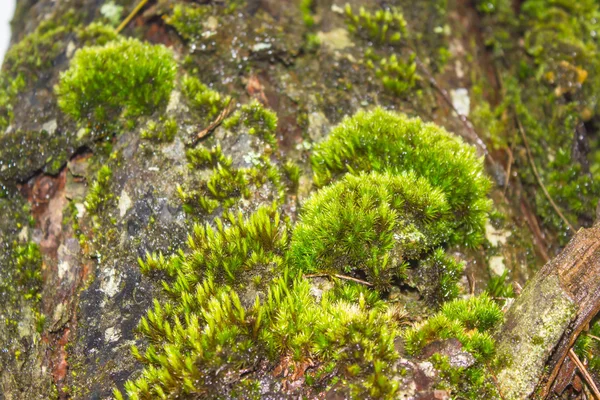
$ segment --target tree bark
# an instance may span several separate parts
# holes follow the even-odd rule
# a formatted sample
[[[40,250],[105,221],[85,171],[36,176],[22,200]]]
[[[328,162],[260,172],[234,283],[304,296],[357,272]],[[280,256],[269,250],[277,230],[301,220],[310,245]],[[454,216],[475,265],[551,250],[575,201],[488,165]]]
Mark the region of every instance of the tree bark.
[[[37,243],[43,253],[41,299],[37,304],[0,286],[0,399],[43,398],[106,398],[129,379],[135,378],[143,368],[130,353],[131,344],[143,345],[134,328],[160,291],[159,284],[140,273],[137,260],[148,252],[183,248],[189,228],[178,198],[175,182],[190,183],[183,138],[179,137],[171,144],[152,150],[140,139],[140,127],[98,139],[80,139],[76,125],[60,112],[53,89],[77,47],[82,47],[71,31],[49,43],[56,53],[42,66],[20,71],[27,74],[27,85],[13,100],[13,121],[0,138],[0,282],[14,279],[15,256],[13,243]],[[216,40],[201,50],[190,51],[181,37],[162,20],[176,1],[151,1],[123,33],[170,46],[177,54],[181,64],[240,103],[254,97],[274,110],[279,117],[278,140],[284,156],[302,162],[308,176],[307,154],[303,144],[321,141],[336,123],[359,109],[378,104],[436,122],[476,145],[482,145],[467,117],[458,114],[448,97],[450,88],[472,88],[471,75],[483,76],[494,94],[498,89],[497,79],[481,34],[482,22],[470,1],[450,1],[447,12],[441,14],[434,2],[399,1],[412,29],[423,37],[416,48],[427,72],[417,95],[400,98],[386,94],[372,72],[364,67],[365,51],[347,31],[341,8],[345,2],[325,0],[315,1],[318,28],[313,32],[321,37],[321,48],[314,54],[304,46],[306,30],[299,9],[300,1],[248,0],[243,9],[243,26],[219,26]],[[523,398],[535,392],[543,397],[549,394],[570,347],[600,307],[600,225],[580,230],[561,254],[545,265],[531,280],[506,315],[506,322],[497,334],[500,352],[509,363],[498,372],[499,385],[507,398]],[[515,280],[522,283],[531,275],[524,249],[531,250],[535,263],[557,248],[554,237],[540,227],[520,182],[513,182],[507,196],[503,186],[509,181],[501,164],[508,160],[490,150],[489,172],[498,186],[491,194],[496,204],[506,212],[518,243],[502,244],[500,251]],[[32,33],[44,21],[62,21],[66,14],[85,25],[103,18],[100,8],[105,2],[97,0],[19,0],[13,23],[13,45]],[[111,182],[115,202],[109,214],[111,222],[94,233],[103,239],[82,241],[70,218],[82,204],[88,187],[94,180],[91,167],[107,162],[111,151],[120,158]],[[474,282],[480,289],[488,277],[485,249],[462,253]],[[223,150],[237,162],[253,151],[248,143],[225,142]],[[453,52],[451,66],[430,72],[442,46],[451,47]],[[351,0],[351,7],[379,8],[383,2]],[[90,215],[83,215],[78,230],[91,237]],[[450,25],[453,37],[432,33]],[[200,133],[208,126],[187,126],[187,132]],[[135,4],[116,0],[129,12]],[[4,73],[12,79],[16,78],[5,63]],[[397,50],[385,49],[390,56]]]

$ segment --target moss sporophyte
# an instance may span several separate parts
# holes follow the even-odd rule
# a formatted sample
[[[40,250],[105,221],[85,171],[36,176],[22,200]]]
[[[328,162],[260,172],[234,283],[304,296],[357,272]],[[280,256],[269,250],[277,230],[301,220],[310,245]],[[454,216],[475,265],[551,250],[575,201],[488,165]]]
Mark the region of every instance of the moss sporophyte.
[[[483,231],[491,206],[486,197],[490,184],[483,172],[483,162],[469,145],[436,125],[378,108],[344,119],[315,150],[311,159],[317,191],[305,202],[295,227],[281,211],[282,196],[248,215],[231,211],[231,196],[251,196],[248,171],[234,168],[231,160],[219,145],[187,151],[191,170],[210,168],[213,172],[194,207],[186,208],[191,217],[221,212],[213,221],[194,224],[185,249],[167,257],[157,252],[139,260],[142,273],[163,276],[164,301],[157,300],[139,324],[138,331],[148,342],[145,352],[134,346],[133,355],[145,365],[142,375],[124,385],[129,398],[163,398],[183,396],[258,398],[266,376],[281,382],[303,376],[313,396],[337,386],[350,398],[391,397],[399,391],[396,340],[405,340],[407,352],[414,355],[433,340],[455,338],[478,360],[463,372],[471,383],[453,388],[458,393],[484,393],[489,377],[480,366],[494,357],[494,341],[488,333],[503,317],[497,305],[486,295],[456,300],[463,265],[444,251],[450,245],[473,247],[483,242]],[[414,268],[426,270],[421,279],[431,288],[422,292],[433,307],[443,304],[440,313],[404,332],[400,323],[406,313],[399,305],[388,301],[388,289],[400,283]],[[244,106],[225,123],[227,130],[244,130],[275,147],[276,115],[254,102]],[[301,170],[277,159],[271,167],[276,175],[297,183]],[[331,285],[317,293],[311,275],[333,276]],[[184,202],[191,201],[186,190],[179,189]],[[115,398],[123,395],[115,389]]]

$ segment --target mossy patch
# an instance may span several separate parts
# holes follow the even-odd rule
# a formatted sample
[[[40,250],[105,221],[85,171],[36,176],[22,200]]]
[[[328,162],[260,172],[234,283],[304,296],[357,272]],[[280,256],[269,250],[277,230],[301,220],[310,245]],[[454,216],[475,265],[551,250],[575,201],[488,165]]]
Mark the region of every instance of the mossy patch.
[[[449,244],[458,243],[469,246],[475,246],[482,242],[485,223],[492,204],[486,197],[491,185],[484,173],[482,159],[476,156],[475,148],[466,144],[458,137],[449,133],[439,126],[378,108],[370,112],[360,111],[352,117],[344,119],[330,134],[328,139],[315,147],[311,157],[315,182],[318,186],[322,186],[348,173],[354,173],[362,171],[385,171],[393,173],[400,173],[404,171],[413,171],[415,175],[426,179],[432,187],[439,189],[445,196],[455,219],[454,228],[446,240]]]
[[[62,111],[78,121],[92,120],[98,123],[104,123],[114,120],[122,113],[130,117],[151,113],[158,106],[167,101],[174,86],[175,71],[176,65],[171,51],[160,45],[153,45],[141,42],[136,39],[122,39],[99,46],[86,47],[77,51],[68,70],[62,74],[56,89],[59,105]]]
[[[442,192],[431,187],[426,179],[416,177],[414,173],[396,175],[372,173],[355,176],[349,174],[342,180],[319,191],[304,205],[300,222],[295,228],[291,250],[294,266],[305,273],[324,272],[365,275],[365,279],[379,288],[389,288],[392,279],[401,277],[408,261],[417,258],[444,240],[448,234],[449,207]]]

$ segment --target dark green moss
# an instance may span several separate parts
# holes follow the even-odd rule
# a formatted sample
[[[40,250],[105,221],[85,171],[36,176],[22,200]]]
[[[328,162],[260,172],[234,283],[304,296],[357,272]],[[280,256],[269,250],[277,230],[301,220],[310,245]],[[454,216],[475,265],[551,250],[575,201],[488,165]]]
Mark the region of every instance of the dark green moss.
[[[595,207],[600,197],[600,185],[594,177],[595,166],[594,159],[600,150],[600,143],[596,138],[599,104],[597,95],[600,85],[598,58],[599,50],[596,34],[598,27],[596,16],[600,15],[600,5],[590,0],[568,3],[552,0],[530,0],[523,2],[518,14],[512,7],[510,2],[497,0],[492,2],[480,2],[479,7],[486,14],[487,34],[499,59],[497,64],[502,76],[504,98],[496,109],[485,105],[487,117],[479,123],[481,131],[495,137],[498,146],[516,145],[524,151],[514,152],[520,177],[535,200],[536,213],[540,216],[545,226],[558,234],[564,244],[572,233],[563,219],[559,217],[541,188],[531,169],[518,126],[508,115],[515,115],[522,125],[543,184],[570,224],[576,227],[593,223]],[[514,45],[521,42],[524,46]]]
[[[101,124],[117,118],[122,112],[129,116],[135,116],[151,113],[158,106],[167,101],[174,86],[175,70],[176,66],[171,51],[162,46],[143,43],[135,39],[123,39],[100,46],[86,47],[77,51],[68,70],[62,74],[56,89],[59,105],[62,111],[79,121],[91,119]]]

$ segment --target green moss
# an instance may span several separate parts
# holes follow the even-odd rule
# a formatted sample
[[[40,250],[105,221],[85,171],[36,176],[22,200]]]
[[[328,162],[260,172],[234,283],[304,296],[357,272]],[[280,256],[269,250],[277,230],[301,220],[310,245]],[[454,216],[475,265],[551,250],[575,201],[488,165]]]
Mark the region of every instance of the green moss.
[[[447,132],[439,126],[377,108],[370,112],[360,111],[351,118],[347,118],[339,125],[333,129],[326,141],[316,146],[311,158],[315,182],[318,186],[322,186],[348,173],[354,173],[362,171],[387,171],[393,173],[412,171],[416,176],[423,177],[432,187],[440,190],[444,195],[454,217],[453,227],[446,242],[474,246],[482,242],[485,222],[492,203],[486,198],[491,183],[484,173],[482,159],[476,156],[474,147],[467,145],[459,138]]]
[[[440,372],[440,376],[443,380],[439,387],[449,392],[457,398],[473,400],[483,399],[481,398],[492,399],[502,398],[499,393],[494,382],[493,377],[488,371],[486,366],[477,365],[466,368],[460,367],[453,367],[450,363],[447,357],[436,353],[430,359],[435,369]]]
[[[418,258],[424,253],[444,241],[447,236],[449,209],[444,194],[431,187],[425,179],[416,177],[413,173],[397,175],[372,173],[358,176],[348,175],[341,181],[320,190],[304,205],[300,221],[294,231],[291,253],[296,267],[301,271],[309,273],[323,271],[346,274],[364,274],[367,280],[378,288],[388,288],[394,278],[402,277],[407,261]]]
[[[209,88],[201,82],[198,78],[187,75],[182,79],[182,90],[189,102],[190,106],[201,113],[202,113],[202,118],[208,121],[212,121],[231,100],[231,98],[227,96],[222,96],[220,93]]]
[[[22,74],[18,74],[15,79],[8,79],[5,74],[0,74],[0,130],[4,131],[12,121],[14,116],[13,109],[15,100],[20,91],[26,86],[25,78]]]
[[[493,117],[479,123],[482,132],[486,132],[489,125],[491,136],[498,138],[498,146],[516,145],[519,151],[513,151],[520,177],[535,199],[536,211],[546,227],[558,233],[562,245],[573,234],[551,205],[533,174],[520,136],[513,133],[519,129],[511,115],[516,115],[524,128],[534,161],[550,196],[572,226],[589,225],[593,220],[595,207],[600,197],[600,185],[594,177],[594,155],[600,147],[600,142],[595,137],[599,106],[597,94],[600,84],[597,32],[600,7],[597,3],[589,0],[570,3],[553,0],[528,0],[523,3],[517,16],[508,1],[493,1],[485,24],[490,26],[491,40],[501,58],[497,65],[502,77],[504,97],[497,109],[491,109]],[[514,43],[524,43],[521,48]],[[481,2],[482,9],[486,2]]]
[[[118,39],[118,34],[115,29],[109,26],[95,22],[94,22],[84,27],[78,27],[76,30],[77,40],[84,46],[93,46],[91,45],[103,46],[110,42]]]
[[[62,39],[69,31],[69,26],[66,26],[51,19],[41,23],[35,31],[25,37],[18,43],[13,46],[8,50],[4,59],[3,72],[8,73],[10,77],[22,74],[28,78],[32,77],[37,70],[52,68],[52,63],[63,49]]]
[[[282,166],[284,175],[288,182],[290,191],[293,193],[297,192],[299,185],[300,178],[302,173],[300,168],[297,164],[290,160],[289,160]]]
[[[18,285],[20,292],[24,294],[25,299],[30,299],[36,301],[41,300],[42,280],[41,270],[42,260],[41,253],[38,245],[32,242],[29,242],[23,245],[16,245],[13,251],[13,256],[15,260],[15,276],[12,283]]]
[[[86,209],[92,214],[97,214],[108,201],[112,198],[112,194],[110,192],[110,181],[112,177],[112,171],[106,164],[99,169],[96,179],[89,189],[84,202]]]
[[[197,40],[201,38],[204,31],[203,26],[208,16],[212,14],[213,9],[210,5],[186,4],[179,3],[174,6],[172,14],[166,18],[166,22],[175,28],[178,33],[186,40]]]
[[[173,118],[167,118],[161,117],[159,122],[151,120],[147,122],[146,128],[141,131],[141,138],[152,141],[157,142],[172,142],[176,135],[178,131],[178,126],[176,120]]]
[[[373,59],[374,61],[369,60],[366,65],[375,71],[375,75],[382,83],[384,88],[396,96],[402,96],[413,90],[421,78],[416,72],[415,54],[411,54],[406,61],[401,60],[394,54],[387,58],[380,59],[371,52],[368,52],[366,56]]]
[[[250,103],[244,105],[230,117],[223,122],[223,126],[227,129],[233,129],[240,126],[247,128],[249,134],[257,136],[274,148],[277,144],[276,134],[277,124],[277,117],[274,112],[266,108],[256,100],[254,100]]]
[[[122,112],[131,117],[153,112],[155,108],[167,101],[174,86],[175,69],[176,65],[171,52],[163,46],[143,43],[135,39],[124,39],[111,42],[103,46],[86,47],[77,51],[68,70],[61,74],[60,82],[55,89],[60,107],[66,114],[79,121],[91,119],[99,123],[103,123],[116,119]]]
[[[436,340],[454,338],[459,340],[462,344],[464,349],[472,354],[479,360],[490,360],[494,354],[495,348],[494,340],[488,333],[503,320],[503,314],[498,305],[485,293],[478,296],[465,299],[455,300],[444,304],[441,311],[423,322],[407,330],[404,335],[407,351],[411,354],[417,354],[428,344]]]
[[[596,339],[600,337],[600,322],[595,321],[587,332],[582,333],[577,340],[574,346],[574,350],[583,362],[584,361],[590,370],[597,374],[600,373],[600,340]]]
[[[243,369],[254,370],[258,365],[271,369],[280,364],[286,372],[310,360],[317,370],[310,378],[325,385],[335,376],[343,381],[355,396],[390,396],[397,388],[397,384],[388,378],[389,363],[398,357],[394,347],[394,338],[399,334],[394,311],[379,303],[379,307],[371,308],[361,293],[356,301],[337,298],[335,290],[317,299],[311,293],[311,286],[307,280],[288,280],[285,272],[268,286],[268,292],[262,301],[258,296],[245,306],[237,292],[230,287],[217,285],[210,270],[194,268],[193,281],[182,282],[181,267],[187,268],[183,258],[196,263],[203,258],[198,253],[204,251],[191,245],[191,253],[187,256],[179,255],[167,261],[156,256],[141,263],[145,271],[161,270],[177,276],[175,283],[164,285],[172,300],[163,304],[156,302],[146,317],[141,320],[138,330],[151,342],[145,353],[133,348],[134,355],[147,366],[141,377],[126,384],[127,394],[133,398],[141,398],[168,395],[184,395],[202,394],[209,397],[227,397],[233,392],[242,391],[237,382],[228,383],[229,373]],[[214,231],[204,230],[199,245],[214,249],[213,255],[203,260],[209,265],[211,258],[218,262],[239,260],[245,263],[255,263],[256,257],[261,257],[284,243],[275,246],[271,245],[273,234],[262,228],[264,238],[245,239],[249,242],[259,239],[245,251],[243,246],[233,246],[231,239],[220,243],[211,239],[222,235]],[[237,229],[247,224],[254,225],[274,210],[261,209],[246,222],[235,222]],[[234,257],[222,253],[223,245],[230,249],[239,247]],[[243,380],[245,385],[252,382],[253,375],[249,374]],[[201,275],[209,275],[206,279],[198,280]],[[255,264],[246,273],[256,269]],[[325,369],[328,373],[318,374]]]
[[[215,227],[196,224],[188,240],[188,246],[192,252],[187,256],[180,255],[165,261],[160,255],[149,257],[146,262],[140,261],[142,271],[163,270],[167,275],[178,278],[168,291],[175,294],[183,288],[194,286],[203,275],[212,277],[218,282],[233,284],[237,283],[242,286],[250,284],[253,276],[260,275],[268,285],[267,276],[277,276],[281,273],[283,252],[288,243],[287,225],[275,208],[275,206],[261,208],[248,219],[244,220],[241,214],[225,213],[224,220],[218,218],[214,220]]]
[[[420,291],[430,303],[438,306],[448,301],[456,298],[459,294],[458,282],[461,278],[464,267],[464,263],[458,261],[448,255],[440,248],[438,248],[420,264],[418,273],[421,277],[421,281],[418,285]]]
[[[350,32],[358,35],[377,44],[397,44],[406,34],[406,28],[407,24],[402,13],[398,9],[394,8],[382,10],[378,10],[373,13],[368,11],[363,7],[360,8],[358,14],[355,14],[350,5],[346,3],[345,12],[347,25]]]
[[[314,8],[314,1],[312,0],[301,0],[300,3],[300,9],[302,16],[302,17],[304,24],[307,28],[311,28],[314,24],[315,23],[313,14]]]

